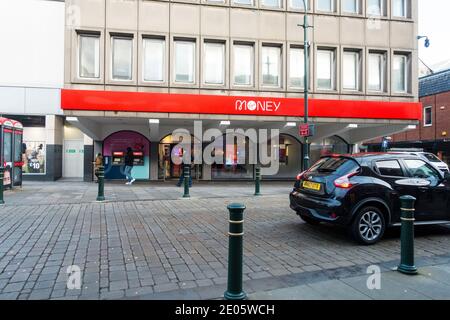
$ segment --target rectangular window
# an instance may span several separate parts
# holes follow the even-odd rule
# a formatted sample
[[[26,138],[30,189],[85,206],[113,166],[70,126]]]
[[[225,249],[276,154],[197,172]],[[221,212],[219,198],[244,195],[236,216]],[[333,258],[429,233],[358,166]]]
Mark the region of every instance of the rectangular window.
[[[354,51],[344,51],[343,62],[343,86],[344,90],[360,90],[360,64],[361,66],[360,59],[360,52]]]
[[[317,53],[317,88],[321,90],[334,90],[335,88],[334,82],[335,70],[335,51],[327,49],[319,49]]]
[[[79,35],[79,67],[78,74],[80,78],[100,78],[100,35]]]
[[[367,3],[367,14],[370,16],[380,16],[384,15],[383,13],[384,9],[383,8],[383,4],[384,0],[368,0]]]
[[[401,54],[395,54],[393,61],[393,88],[394,92],[399,93],[408,93],[408,56]]]
[[[133,47],[133,38],[118,37],[114,36],[112,39],[112,78],[115,80],[132,80],[132,69]]]
[[[183,40],[176,40],[174,43],[174,55],[175,59],[174,68],[174,74],[175,82],[184,83],[195,83],[195,58],[196,54],[195,41]]]
[[[281,47],[277,46],[267,46],[263,45],[262,48],[261,60],[262,80],[262,85],[268,86],[281,87]]]
[[[233,0],[234,5],[235,4],[244,5],[253,5],[253,0]]]
[[[299,47],[291,47],[289,53],[289,86],[296,88],[304,88],[304,78],[305,74],[304,63],[304,49]]]
[[[394,160],[390,160],[386,161],[380,161],[376,162],[376,166],[379,172],[382,176],[401,177],[405,176],[404,175],[402,170],[398,161]]]
[[[282,6],[281,4],[281,0],[261,0],[261,2],[262,6],[266,7],[275,8],[281,8]]]
[[[406,18],[407,16],[407,0],[393,0],[393,16],[396,17]]]
[[[234,84],[239,85],[252,86],[254,77],[254,46],[246,44],[235,44],[233,47],[233,53],[234,57],[233,61],[234,65],[233,71],[234,77]]]
[[[203,80],[205,84],[221,85],[225,85],[225,44],[218,42],[204,42],[204,51]]]
[[[334,0],[317,0],[316,5],[317,5],[317,9],[318,11],[329,12],[334,12]]]
[[[361,0],[342,0],[342,11],[345,13],[355,14],[359,14],[360,13],[359,6],[359,1]]]
[[[425,127],[432,126],[432,107],[430,106],[428,106],[424,108],[424,125]]]
[[[165,39],[149,38],[143,38],[143,80],[153,82],[163,82],[165,79]]]
[[[304,7],[304,0],[289,0],[290,2],[290,8],[298,10],[305,10]],[[305,0],[306,6],[308,8],[309,8],[309,4],[308,1],[310,0]]]
[[[386,55],[382,53],[371,52],[369,53],[368,70],[368,90],[377,92],[381,92],[385,91],[385,81]]]

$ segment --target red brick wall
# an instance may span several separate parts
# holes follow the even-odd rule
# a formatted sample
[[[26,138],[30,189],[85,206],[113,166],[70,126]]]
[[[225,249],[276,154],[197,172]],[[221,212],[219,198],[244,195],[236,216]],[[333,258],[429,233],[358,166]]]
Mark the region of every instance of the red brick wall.
[[[433,123],[431,127],[424,127],[423,118],[416,129],[392,135],[392,142],[412,141],[429,140],[438,140],[448,138],[450,138],[450,91],[448,92],[432,96],[424,97],[420,99],[424,108],[428,106],[432,106],[432,113]],[[377,139],[366,143],[381,143],[381,139]],[[447,132],[447,136],[441,134],[445,131]]]
[[[441,139],[450,138],[450,92],[446,92],[436,96],[436,124],[435,129],[436,135],[436,139]],[[444,131],[448,133],[446,136],[442,134]]]

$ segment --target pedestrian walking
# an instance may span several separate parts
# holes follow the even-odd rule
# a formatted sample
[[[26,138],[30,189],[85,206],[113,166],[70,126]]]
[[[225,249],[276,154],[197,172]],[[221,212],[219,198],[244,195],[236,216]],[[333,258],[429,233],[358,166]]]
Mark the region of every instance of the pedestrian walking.
[[[132,177],[132,171],[134,163],[134,156],[131,147],[127,147],[127,152],[125,156],[125,168],[124,173],[126,177],[127,180],[126,185],[132,185],[135,181],[136,179]]]

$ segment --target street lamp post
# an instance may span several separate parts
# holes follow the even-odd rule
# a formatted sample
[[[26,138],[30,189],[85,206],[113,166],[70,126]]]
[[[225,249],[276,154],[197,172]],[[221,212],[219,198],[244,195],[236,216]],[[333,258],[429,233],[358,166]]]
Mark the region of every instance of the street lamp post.
[[[309,100],[308,102],[309,94],[309,48],[310,46],[308,38],[308,28],[313,28],[308,24],[307,1],[303,0],[304,12],[304,22],[302,26],[304,30],[304,120],[304,124],[308,124],[309,118]],[[302,149],[303,157],[303,170],[309,169],[309,139],[306,135],[304,139],[304,144]]]

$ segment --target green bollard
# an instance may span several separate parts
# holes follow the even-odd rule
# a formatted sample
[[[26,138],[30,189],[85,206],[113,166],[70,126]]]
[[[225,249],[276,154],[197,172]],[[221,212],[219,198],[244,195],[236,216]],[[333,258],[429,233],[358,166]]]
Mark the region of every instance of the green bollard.
[[[96,200],[99,201],[105,201],[104,190],[104,166],[99,166],[98,171],[97,178],[98,176],[98,195]]]
[[[190,166],[189,164],[185,164],[183,168],[184,168],[183,172],[184,178],[184,193],[183,197],[185,198],[189,198],[190,196],[189,191],[190,173]]]
[[[4,199],[4,181],[3,183],[4,175],[4,167],[2,166],[0,166],[0,205],[1,205],[5,204]]]
[[[224,298],[227,300],[244,300],[247,296],[243,289],[243,278],[242,274],[243,270],[243,235],[244,211],[246,207],[242,204],[235,203],[228,205],[227,209],[229,210],[229,244],[228,267],[228,279],[227,290],[224,294]]]
[[[255,196],[259,196],[261,195],[260,190],[261,173],[261,169],[258,165],[255,170],[256,170],[255,175]]]
[[[410,275],[414,275],[417,274],[417,269],[414,264],[414,210],[415,212],[414,206],[416,198],[409,196],[400,196],[401,210],[401,260],[400,264],[397,269],[399,272]]]

